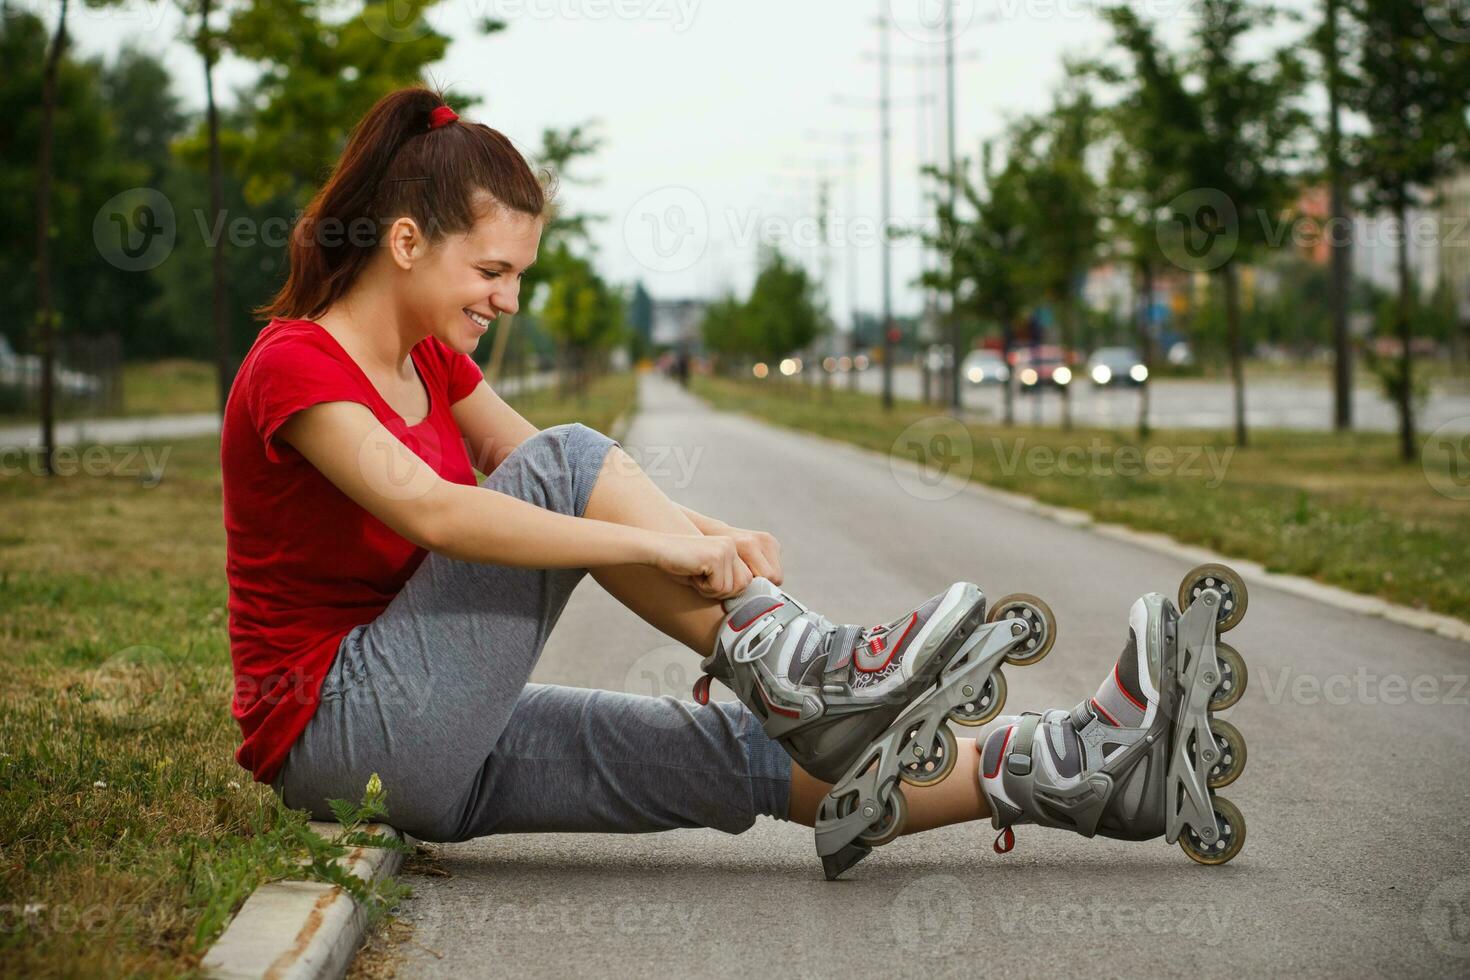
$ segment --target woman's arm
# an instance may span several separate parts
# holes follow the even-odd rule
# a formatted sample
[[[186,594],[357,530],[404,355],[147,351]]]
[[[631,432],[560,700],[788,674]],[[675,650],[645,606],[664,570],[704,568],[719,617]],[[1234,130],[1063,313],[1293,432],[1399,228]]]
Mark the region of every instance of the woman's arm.
[[[294,415],[278,433],[346,495],[406,539],[422,547],[462,560],[534,568],[594,567],[623,564],[652,565],[674,576],[688,576],[701,593],[712,596],[736,595],[748,583],[750,575],[731,538],[678,535],[561,514],[493,490],[446,481],[381,425],[366,407],[349,401],[317,404]]]
[[[451,406],[451,413],[459,430],[465,439],[472,463],[480,472],[488,475],[523,441],[540,431],[507,403],[483,380],[471,393]]]

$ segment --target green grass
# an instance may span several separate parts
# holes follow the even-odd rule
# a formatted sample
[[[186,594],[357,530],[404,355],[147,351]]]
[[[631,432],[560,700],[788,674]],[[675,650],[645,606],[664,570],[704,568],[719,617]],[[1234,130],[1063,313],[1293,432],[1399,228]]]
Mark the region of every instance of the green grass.
[[[307,833],[303,816],[286,810],[232,760],[239,732],[228,711],[230,684],[217,438],[204,438],[151,447],[167,460],[163,480],[151,487],[117,455],[112,474],[43,479],[28,473],[0,477],[0,747],[0,976],[175,976],[197,972],[199,958],[242,900],[261,882],[299,872],[297,862],[319,844]],[[634,380],[626,375],[597,381],[581,405],[544,392],[532,399],[526,413],[538,427],[575,419],[604,430],[633,405]]]
[[[819,388],[699,377],[693,390],[719,408],[743,412],[776,424],[813,432],[886,453],[940,460],[933,473],[951,473],[1049,503],[1081,509],[1102,520],[1158,532],[1291,573],[1409,605],[1470,619],[1470,565],[1463,560],[1470,543],[1470,505],[1435,492],[1421,466],[1398,463],[1395,435],[1258,431],[1248,449],[1234,451],[1225,433],[1161,430],[1142,442],[1130,431],[1079,429],[1067,434],[1054,429],[971,424],[962,428],[921,403],[900,400],[885,414],[877,397],[834,389],[829,398]],[[1142,463],[1151,449],[1160,464],[1150,473]],[[1448,462],[1441,459],[1427,463],[1444,477]]]

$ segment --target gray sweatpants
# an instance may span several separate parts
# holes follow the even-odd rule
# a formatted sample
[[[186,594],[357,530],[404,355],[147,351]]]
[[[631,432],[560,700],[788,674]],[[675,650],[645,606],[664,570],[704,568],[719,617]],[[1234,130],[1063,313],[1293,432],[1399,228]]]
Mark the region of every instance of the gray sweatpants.
[[[328,799],[359,800],[370,774],[378,773],[386,789],[390,824],[422,840],[457,841],[496,833],[562,831],[643,832],[686,827],[713,827],[733,834],[748,829],[760,813],[786,819],[791,759],[738,701],[699,705],[677,699],[527,683],[544,645],[585,569],[528,569],[471,563],[430,554],[381,616],[347,634],[322,688],[320,704],[273,785],[288,805],[331,820]],[[574,422],[548,429],[525,441],[488,476],[483,485],[560,513],[582,515],[612,438]]]

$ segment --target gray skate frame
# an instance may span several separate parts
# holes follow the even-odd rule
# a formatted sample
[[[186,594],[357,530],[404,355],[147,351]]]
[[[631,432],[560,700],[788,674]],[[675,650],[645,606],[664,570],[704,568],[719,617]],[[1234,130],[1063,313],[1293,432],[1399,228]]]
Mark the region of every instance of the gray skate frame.
[[[871,848],[857,840],[882,814],[898,782],[901,753],[906,748],[921,757],[930,751],[951,710],[974,701],[1005,657],[1025,639],[1028,628],[1012,619],[980,625],[943,669],[931,694],[914,702],[892,722],[870,748],[856,760],[823,801],[815,824],[816,846],[830,880],[867,854]],[[906,745],[902,744],[906,732],[917,722],[920,726],[917,736]],[[850,810],[842,817],[842,800],[857,796]]]
[[[1132,772],[1137,756],[1151,752],[1161,735],[1172,734],[1171,749],[1164,771],[1164,838],[1174,844],[1186,825],[1192,827],[1201,840],[1209,844],[1219,839],[1220,830],[1207,785],[1209,771],[1221,756],[1209,724],[1209,700],[1222,674],[1216,648],[1218,610],[1224,598],[1216,589],[1205,589],[1181,616],[1157,615],[1175,612],[1169,600],[1157,592],[1143,597],[1150,607],[1150,628],[1163,634],[1148,637],[1146,649],[1164,652],[1155,674],[1159,690],[1159,712],[1149,730],[1108,726],[1082,703],[1072,713],[1084,757],[1084,770],[1097,769],[1075,786],[1064,789],[1040,784],[1031,775],[1040,714],[1023,715],[1004,762],[1008,773],[1020,778],[1005,783],[1020,808],[1012,812],[993,814],[993,825],[997,830],[1028,816],[1041,825],[1067,829],[1092,838],[1115,791],[1115,774]],[[1125,748],[1103,766],[1103,746],[1111,743]],[[1190,735],[1200,748],[1194,761],[1189,758]],[[1145,790],[1145,797],[1158,790]]]

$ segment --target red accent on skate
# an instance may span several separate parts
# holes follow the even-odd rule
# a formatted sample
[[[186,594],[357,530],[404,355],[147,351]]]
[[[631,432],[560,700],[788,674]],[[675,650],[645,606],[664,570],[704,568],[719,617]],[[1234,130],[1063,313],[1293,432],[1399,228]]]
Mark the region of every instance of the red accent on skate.
[[[881,671],[887,667],[895,654],[901,647],[917,619],[917,610],[912,614],[901,635],[888,649],[889,655],[882,663],[872,667],[865,667],[859,658],[853,658],[857,670],[869,673]],[[873,652],[877,653],[882,652],[884,646],[880,646]]]
[[[1010,852],[1014,848],[1015,842],[1015,836],[1013,830],[1009,827],[1005,827],[992,844],[996,853],[1003,854]]]
[[[1114,727],[1121,727],[1115,718],[1102,708],[1094,697],[1090,702],[1096,711]]]
[[[734,615],[728,622],[731,629],[736,632],[742,631],[765,615],[784,605],[784,601],[778,601],[773,605],[754,615],[752,618],[742,625],[736,627]]]
[[[1146,712],[1147,708],[1145,704],[1140,704],[1127,690],[1123,685],[1118,674],[1118,664],[1115,665],[1113,674],[1115,685],[1118,689],[1128,701],[1141,710]]]
[[[696,702],[702,705],[708,704],[712,675],[706,674],[697,679],[693,687],[693,696]]]
[[[997,764],[994,770],[989,772],[984,773],[985,778],[992,779],[996,778],[1000,772],[1001,767],[1004,763],[1006,756],[1006,750],[1010,739],[1016,728],[1016,725],[1011,725],[1006,730],[1001,750],[998,756]]]
[[[782,707],[777,705],[772,702],[766,692],[762,683],[757,679],[756,688],[768,710],[792,718],[800,718],[800,711]]]

